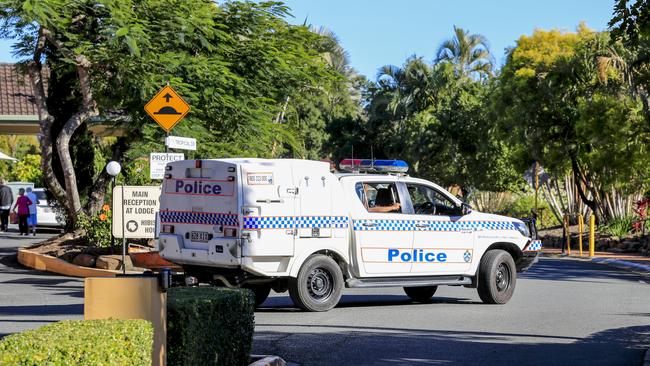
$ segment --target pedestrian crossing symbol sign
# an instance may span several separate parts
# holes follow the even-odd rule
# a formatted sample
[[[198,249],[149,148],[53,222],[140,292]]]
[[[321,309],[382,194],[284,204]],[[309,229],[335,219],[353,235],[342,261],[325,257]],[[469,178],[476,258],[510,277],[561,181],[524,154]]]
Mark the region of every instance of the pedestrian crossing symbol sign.
[[[167,133],[179,122],[185,117],[190,110],[190,106],[168,85],[160,90],[145,106],[145,110],[151,118],[155,120]]]

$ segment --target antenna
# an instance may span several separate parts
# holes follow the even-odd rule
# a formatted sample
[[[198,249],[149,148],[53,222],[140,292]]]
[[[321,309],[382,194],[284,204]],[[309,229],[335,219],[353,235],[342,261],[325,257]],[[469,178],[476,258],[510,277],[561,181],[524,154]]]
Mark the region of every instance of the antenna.
[[[370,146],[371,152],[371,169],[375,170],[374,169],[374,162],[373,149],[372,145]]]
[[[352,151],[351,153],[352,167],[353,172],[354,170],[354,145],[352,145],[351,147]]]

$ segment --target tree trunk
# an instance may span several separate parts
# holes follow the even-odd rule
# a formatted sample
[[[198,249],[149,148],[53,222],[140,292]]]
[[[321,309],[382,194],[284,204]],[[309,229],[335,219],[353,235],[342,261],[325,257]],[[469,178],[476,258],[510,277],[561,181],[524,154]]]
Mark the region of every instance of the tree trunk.
[[[571,163],[575,181],[575,184],[579,195],[582,200],[592,211],[596,217],[597,222],[603,222],[603,216],[598,206],[597,197],[597,193],[593,187],[589,183],[587,179],[584,175],[580,168],[576,157],[571,155]],[[592,200],[588,199],[586,195],[582,186],[583,184],[589,190],[592,195]]]
[[[97,106],[93,98],[90,80],[89,69],[90,65],[89,61],[83,55],[77,55],[75,59],[77,63],[77,72],[79,79],[79,86],[83,100],[81,110],[71,116],[65,124],[57,139],[57,149],[64,177],[68,209],[70,213],[69,219],[71,220],[70,224],[74,225],[82,208],[76,179],[76,175],[70,152],[69,145],[71,139],[77,129],[90,118],[98,115]]]
[[[63,207],[68,208],[62,203],[66,202],[66,192],[56,177],[52,166],[53,148],[52,134],[51,129],[55,119],[50,115],[46,105],[46,95],[43,82],[43,73],[41,61],[41,56],[45,46],[45,39],[44,31],[41,27],[34,52],[33,60],[27,64],[28,71],[34,94],[39,117],[39,139],[41,150],[41,167],[45,184],[57,201],[61,203]]]

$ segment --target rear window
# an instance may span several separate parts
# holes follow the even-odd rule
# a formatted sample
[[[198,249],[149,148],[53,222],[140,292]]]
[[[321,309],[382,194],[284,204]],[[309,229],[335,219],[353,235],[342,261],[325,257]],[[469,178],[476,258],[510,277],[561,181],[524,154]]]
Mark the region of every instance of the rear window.
[[[47,201],[47,196],[45,192],[43,191],[35,191],[32,193],[34,193],[39,201],[46,201],[42,203],[48,202]]]

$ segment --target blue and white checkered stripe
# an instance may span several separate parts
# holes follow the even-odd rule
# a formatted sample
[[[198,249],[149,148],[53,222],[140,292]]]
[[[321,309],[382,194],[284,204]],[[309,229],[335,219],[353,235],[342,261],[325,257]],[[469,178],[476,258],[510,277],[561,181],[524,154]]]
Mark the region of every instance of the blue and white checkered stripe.
[[[542,247],[542,243],[541,240],[533,240],[528,246],[525,251],[540,251]]]
[[[262,217],[243,217],[243,229],[279,229],[302,228],[348,228],[348,216],[264,216]]]
[[[445,221],[405,220],[353,220],[353,230],[376,231],[454,231],[471,230],[481,228],[487,230],[515,230],[513,222],[501,221]]]
[[[190,224],[209,225],[232,226],[239,226],[238,214],[198,212],[172,211],[160,211],[160,219],[161,223],[179,223]]]

